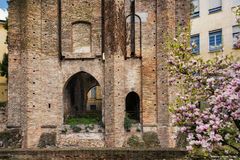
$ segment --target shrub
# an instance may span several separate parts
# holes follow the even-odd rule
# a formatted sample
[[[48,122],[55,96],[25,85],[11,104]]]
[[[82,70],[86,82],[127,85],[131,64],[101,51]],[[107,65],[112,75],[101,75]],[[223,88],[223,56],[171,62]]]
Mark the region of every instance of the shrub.
[[[128,139],[127,144],[131,147],[136,148],[140,148],[144,147],[144,143],[140,141],[140,138],[138,136],[134,135],[133,135],[129,138]]]
[[[93,124],[98,124],[100,120],[100,116],[96,114],[87,114],[89,115],[84,115],[80,117],[70,117],[66,120],[66,124],[71,125],[75,125],[82,124],[86,125]]]
[[[124,127],[126,131],[130,131],[130,130],[132,126],[132,122],[130,118],[129,119],[128,115],[126,115],[124,121]]]
[[[20,130],[18,129],[11,129],[9,130],[5,130],[7,131],[0,132],[0,139],[1,145],[0,147],[7,148],[21,148],[22,142],[22,134]]]
[[[56,146],[56,133],[54,132],[50,133],[43,133],[40,138],[39,142],[38,147],[43,148],[47,148],[49,146],[53,147]]]

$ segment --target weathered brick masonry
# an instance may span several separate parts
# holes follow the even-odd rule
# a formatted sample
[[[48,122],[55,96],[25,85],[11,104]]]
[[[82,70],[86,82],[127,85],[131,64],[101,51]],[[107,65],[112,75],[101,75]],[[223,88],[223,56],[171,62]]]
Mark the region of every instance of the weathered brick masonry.
[[[64,113],[66,106],[66,100],[65,89],[71,77],[79,73],[87,73],[96,79],[102,90],[102,110],[105,127],[103,143],[108,147],[123,147],[125,132],[123,127],[125,114],[125,100],[128,93],[133,92],[137,93],[140,99],[140,122],[142,126],[142,132],[154,131],[158,133],[162,147],[175,147],[174,138],[170,115],[168,111],[169,95],[167,70],[166,66],[167,58],[167,53],[164,49],[165,43],[163,35],[174,36],[176,24],[185,21],[182,25],[186,25],[190,3],[185,0],[136,0],[135,13],[141,20],[136,21],[136,54],[132,56],[129,52],[128,34],[129,30],[126,26],[130,23],[126,17],[130,14],[130,0],[15,0],[10,0],[9,7],[9,83],[8,128],[21,128],[23,136],[23,148],[34,148],[38,146],[40,137],[44,133],[57,133],[57,137],[61,137],[59,131],[64,124]],[[91,147],[91,143],[97,142],[99,139],[87,144],[91,140],[87,139],[86,147]],[[89,89],[94,84],[90,84],[85,90]]]

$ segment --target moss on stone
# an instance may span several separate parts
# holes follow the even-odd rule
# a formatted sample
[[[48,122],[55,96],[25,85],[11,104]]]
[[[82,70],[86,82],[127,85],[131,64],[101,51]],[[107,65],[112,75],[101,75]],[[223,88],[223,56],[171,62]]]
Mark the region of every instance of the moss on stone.
[[[142,142],[138,136],[134,135],[129,138],[128,139],[127,143],[129,147],[136,148],[143,148],[144,146],[144,142]]]
[[[0,132],[0,147],[5,148],[21,148],[22,139],[21,132],[19,129],[9,129],[11,130],[7,130],[3,132]]]
[[[146,148],[153,148],[160,147],[160,142],[158,138],[158,134],[154,132],[147,132],[143,133],[143,140]]]
[[[176,141],[176,144],[177,148],[185,148],[187,145],[187,139],[186,141],[187,137],[187,134],[185,133],[178,133]]]
[[[40,138],[38,146],[40,148],[55,147],[56,145],[56,133],[54,132],[50,133],[43,133]]]

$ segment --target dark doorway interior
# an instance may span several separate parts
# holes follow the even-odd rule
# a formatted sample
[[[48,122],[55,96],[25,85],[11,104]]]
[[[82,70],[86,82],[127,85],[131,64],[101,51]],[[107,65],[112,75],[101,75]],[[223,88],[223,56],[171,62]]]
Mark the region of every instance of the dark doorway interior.
[[[102,110],[101,105],[102,101],[100,97],[97,101],[97,105],[95,104],[96,100],[91,97],[89,97],[89,91],[90,91],[94,88],[100,88],[100,86],[97,80],[91,75],[85,72],[79,72],[71,77],[67,83],[65,89],[64,103],[65,103],[64,117],[65,121],[69,120],[74,121],[83,121],[87,123],[91,123],[87,121],[101,121],[102,114]],[[95,109],[94,106],[90,107],[90,105],[96,105]],[[101,92],[97,93],[101,95]],[[89,105],[89,100],[91,100],[90,103]]]
[[[140,99],[137,93],[133,92],[131,92],[127,95],[126,100],[126,110],[127,116],[131,119],[137,121],[135,122],[140,122]]]

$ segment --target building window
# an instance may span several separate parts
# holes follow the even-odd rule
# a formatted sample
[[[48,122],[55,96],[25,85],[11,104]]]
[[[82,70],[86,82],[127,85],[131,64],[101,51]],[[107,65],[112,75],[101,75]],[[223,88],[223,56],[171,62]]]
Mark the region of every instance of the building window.
[[[238,25],[234,26],[233,27],[233,48],[236,49],[240,49],[240,26]]]
[[[222,9],[222,0],[209,0],[210,4],[209,10],[209,14],[221,11]]]
[[[233,6],[237,6],[240,5],[240,0],[233,0]]]
[[[97,109],[96,105],[90,105],[90,110],[92,111],[96,111]]]
[[[209,50],[210,52],[221,51],[222,47],[222,30],[220,29],[221,30],[210,31],[209,34]]]
[[[200,52],[200,38],[199,34],[195,34],[197,35],[192,35],[191,37],[191,41],[192,53],[195,54],[199,54]]]
[[[192,11],[191,18],[194,18],[199,17],[200,13],[200,9],[199,0],[192,0],[192,8],[193,6]]]

